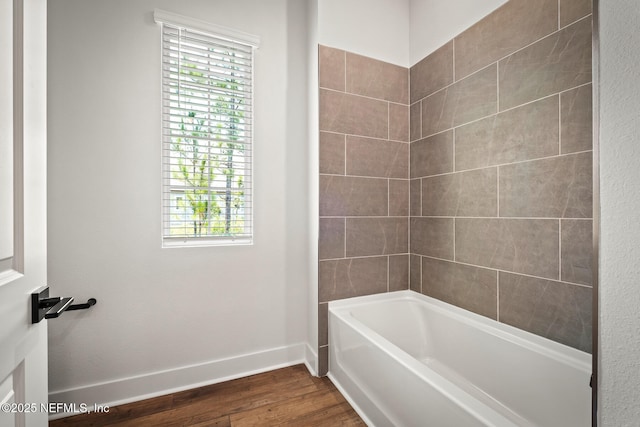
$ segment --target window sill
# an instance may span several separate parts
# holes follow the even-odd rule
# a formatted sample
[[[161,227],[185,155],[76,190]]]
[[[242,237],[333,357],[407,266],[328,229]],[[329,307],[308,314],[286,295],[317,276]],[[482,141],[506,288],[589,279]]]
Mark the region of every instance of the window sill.
[[[234,239],[230,238],[163,238],[162,244],[162,248],[183,248],[206,247],[237,246],[248,246],[253,245],[253,238],[238,238]]]

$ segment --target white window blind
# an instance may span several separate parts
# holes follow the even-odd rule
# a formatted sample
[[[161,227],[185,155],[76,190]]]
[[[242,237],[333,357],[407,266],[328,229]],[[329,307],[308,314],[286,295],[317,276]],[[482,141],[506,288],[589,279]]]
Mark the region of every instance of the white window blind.
[[[228,37],[219,37],[162,20],[162,135],[163,187],[162,196],[164,245],[248,244],[252,242],[253,227],[252,218],[252,126],[253,122],[252,87],[253,46],[232,40]]]

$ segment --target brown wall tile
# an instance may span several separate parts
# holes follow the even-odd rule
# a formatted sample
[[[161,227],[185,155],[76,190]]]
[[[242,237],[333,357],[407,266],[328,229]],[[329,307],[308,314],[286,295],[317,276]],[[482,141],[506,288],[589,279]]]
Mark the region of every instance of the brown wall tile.
[[[592,85],[588,84],[561,94],[561,150],[562,154],[590,150],[592,149],[592,137],[593,133],[592,122]]]
[[[392,140],[407,142],[409,141],[409,107],[406,105],[402,105],[391,103],[389,105],[389,139]]]
[[[320,191],[319,204],[320,216],[386,216],[388,212],[388,180],[384,179],[349,177],[320,175]]]
[[[416,217],[410,219],[410,252],[416,254],[445,259],[449,259],[453,260],[454,250],[454,220],[447,218],[434,218]]]
[[[379,257],[355,258],[340,260],[319,261],[319,302],[325,302],[339,299],[385,292],[387,291],[387,274],[388,261],[386,256]]]
[[[559,220],[539,219],[484,219],[456,218],[455,223],[455,260],[470,264],[494,268],[558,280],[559,272]],[[411,232],[412,240],[414,231],[412,227]]]
[[[318,375],[322,377],[328,373],[329,355],[328,350],[328,346],[323,346],[319,348],[318,355]]]
[[[410,68],[410,78],[411,104],[436,91],[441,89],[453,82],[453,41],[450,41],[432,53]]]
[[[319,259],[328,259],[343,258],[345,255],[345,218],[320,218],[319,227]]]
[[[328,303],[322,303],[318,305],[318,327],[319,331],[318,336],[318,342],[319,346],[323,346],[328,345]]]
[[[346,136],[346,171],[347,175],[378,177],[397,178],[408,178],[409,147],[408,143],[375,139],[352,136]]]
[[[414,179],[410,181],[410,216],[422,216],[421,210],[422,206],[421,197],[421,187],[422,189],[421,179]]]
[[[460,79],[476,71],[557,30],[558,14],[558,0],[511,0],[478,22],[455,38],[455,73],[456,79]]]
[[[320,45],[319,48],[319,85],[320,87],[343,91],[345,90],[345,51]]]
[[[593,249],[593,222],[590,220],[561,220],[561,280],[568,282],[588,285],[592,285]]]
[[[409,255],[395,255],[389,256],[389,292],[409,289]]]
[[[408,104],[408,72],[407,68],[381,61],[371,58],[347,52],[346,55],[346,92],[365,96],[404,104]]]
[[[587,352],[591,351],[592,316],[591,314],[592,288],[585,287],[547,280],[499,272],[499,287],[500,321]]]
[[[557,155],[559,145],[558,96],[543,99],[475,122],[456,129],[455,134],[455,170],[461,170],[477,168]]]
[[[320,132],[319,145],[319,167],[320,173],[345,175],[345,135],[325,132]]]
[[[410,256],[410,281],[409,285],[411,290],[418,292],[422,292],[422,274],[421,261],[422,257],[412,254]]]
[[[544,159],[504,166],[499,167],[499,185],[500,193],[499,208],[501,217],[536,217],[559,218],[592,218],[592,152],[581,153]]]
[[[408,218],[384,217],[382,218],[347,218],[346,227],[346,256],[350,257],[379,255],[400,254],[408,252]]]
[[[411,178],[421,177],[451,172],[453,171],[453,131],[448,131],[417,141],[410,143],[410,174]]]
[[[424,257],[422,261],[422,293],[493,319],[497,319],[497,271]]]
[[[430,177],[422,179],[422,216],[473,216],[480,217],[484,216],[493,217],[497,216],[497,167]]]
[[[422,136],[428,136],[448,129],[486,116],[497,112],[497,93],[496,64],[492,64],[486,68],[446,88],[427,97],[422,100]]]
[[[393,180],[393,179],[389,181],[389,216],[409,216],[409,180]]]
[[[499,62],[499,90],[500,96],[499,103],[501,111],[510,108],[562,91],[590,82],[592,78],[591,35],[591,18],[586,18],[570,26],[523,49]]]
[[[421,138],[422,134],[421,129],[421,102],[418,102],[410,106],[410,141],[414,141]]]
[[[560,26],[563,27],[592,13],[592,0],[560,0]]]
[[[388,102],[329,90],[320,89],[320,130],[341,133],[386,139],[388,135]]]

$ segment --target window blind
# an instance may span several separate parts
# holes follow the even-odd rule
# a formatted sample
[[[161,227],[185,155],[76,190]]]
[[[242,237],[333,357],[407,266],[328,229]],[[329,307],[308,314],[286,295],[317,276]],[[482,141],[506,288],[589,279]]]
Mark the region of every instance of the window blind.
[[[168,245],[251,243],[253,231],[252,172],[253,76],[253,46],[162,21],[162,134],[163,188],[162,195],[163,217],[163,242]]]

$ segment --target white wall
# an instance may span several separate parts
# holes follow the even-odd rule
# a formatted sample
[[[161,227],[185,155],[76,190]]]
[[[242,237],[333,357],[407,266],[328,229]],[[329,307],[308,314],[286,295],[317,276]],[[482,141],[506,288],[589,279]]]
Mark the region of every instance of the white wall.
[[[318,43],[324,45],[345,50],[405,67],[409,67],[409,0],[318,0]]]
[[[410,62],[408,66],[412,66],[450,40],[471,26],[506,2],[506,0],[410,0]]]
[[[61,318],[50,321],[50,387],[53,402],[67,399],[102,403],[236,375],[302,360],[307,331],[308,277],[308,234],[306,120],[306,7],[295,0],[187,0],[58,0],[49,2],[49,169],[49,284],[54,295],[73,296],[79,301],[95,296],[99,303],[89,311],[65,313]],[[263,41],[256,54],[255,97],[255,240],[254,246],[171,249],[160,248],[160,28],[153,22],[152,11],[156,7],[259,35]]]
[[[640,414],[640,314],[640,122],[640,84],[638,80],[640,73],[640,60],[637,48],[640,44],[640,11],[636,0],[621,0],[614,2],[600,1],[600,107],[600,171],[601,209],[599,277],[599,425],[605,427],[638,425]]]
[[[435,50],[506,2],[507,0],[354,0],[318,0],[318,43],[342,49],[405,67],[410,67]]]

